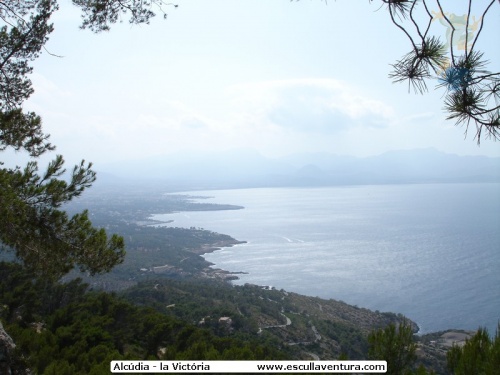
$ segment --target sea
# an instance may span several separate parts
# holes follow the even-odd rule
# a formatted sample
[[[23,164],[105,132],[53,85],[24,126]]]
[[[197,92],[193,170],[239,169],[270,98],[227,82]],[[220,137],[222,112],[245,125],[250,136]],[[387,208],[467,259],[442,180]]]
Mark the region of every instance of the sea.
[[[494,336],[500,317],[500,183],[472,184],[421,184],[344,186],[313,188],[262,188],[187,192],[195,201],[245,206],[240,210],[185,212],[153,215],[156,220],[174,220],[166,225],[180,227],[198,227],[229,235],[246,243],[203,255],[215,267],[234,272],[245,272],[233,283],[265,285],[310,296],[339,300],[368,309],[401,313],[416,322],[423,333],[454,329],[474,330],[484,326]]]

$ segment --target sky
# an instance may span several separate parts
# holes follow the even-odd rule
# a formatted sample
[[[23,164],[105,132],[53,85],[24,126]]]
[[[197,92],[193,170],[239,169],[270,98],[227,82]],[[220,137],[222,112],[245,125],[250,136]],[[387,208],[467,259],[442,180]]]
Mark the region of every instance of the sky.
[[[343,0],[332,1],[310,0],[295,1],[283,0],[178,0],[178,7],[166,6],[167,20],[160,15],[148,25],[129,25],[127,16],[107,32],[97,34],[78,28],[81,23],[79,10],[69,2],[64,2],[53,18],[55,28],[47,45],[47,52],[64,57],[58,58],[45,53],[35,62],[32,76],[35,92],[25,104],[25,109],[34,111],[42,116],[45,131],[51,135],[51,141],[71,164],[83,159],[93,161],[97,170],[101,164],[123,160],[142,159],[185,151],[215,151],[239,148],[254,149],[271,158],[298,152],[323,152],[364,157],[389,151],[432,147],[444,152],[465,155],[500,156],[500,143],[485,139],[478,148],[473,131],[465,138],[463,128],[457,128],[443,110],[443,91],[434,90],[434,81],[429,82],[429,92],[423,95],[408,91],[408,84],[394,84],[388,77],[392,64],[411,49],[405,35],[390,22],[389,14],[379,1]],[[496,40],[500,34],[500,6],[496,3],[487,17],[478,45],[491,63],[489,70],[500,70],[500,49]],[[459,7],[464,1],[447,0],[443,2],[445,9],[458,15],[467,11]],[[473,15],[480,15],[489,1],[474,1]],[[432,25],[434,34],[445,38],[446,28],[437,21]]]

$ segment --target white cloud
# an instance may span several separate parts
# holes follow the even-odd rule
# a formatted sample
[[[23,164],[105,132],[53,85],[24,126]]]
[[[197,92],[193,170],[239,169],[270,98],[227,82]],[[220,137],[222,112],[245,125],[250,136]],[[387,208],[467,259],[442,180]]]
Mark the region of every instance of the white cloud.
[[[395,115],[395,110],[389,105],[380,100],[365,96],[357,89],[341,81],[332,79],[294,79],[290,80],[272,81],[232,86],[228,89],[228,93],[233,99],[233,108],[240,112],[239,118],[256,123],[272,125],[299,132],[333,133],[347,130],[355,126],[369,126],[378,127],[387,125],[392,121]]]
[[[388,148],[437,147],[451,136],[443,128],[442,114],[423,105],[414,105],[415,113],[400,116],[389,102],[387,95],[374,96],[351,84],[335,79],[301,79],[273,80],[227,86],[223,95],[219,95],[223,88],[214,89],[211,96],[207,97],[195,91],[193,95],[177,95],[156,91],[154,96],[143,90],[125,90],[112,97],[98,90],[92,98],[75,91],[73,97],[69,89],[41,77],[37,77],[37,91],[30,103],[30,108],[40,113],[44,120],[45,130],[52,135],[51,139],[61,153],[74,163],[83,158],[97,162],[139,158],[172,153],[183,150],[221,150],[235,148],[252,148],[272,157],[302,151],[326,151],[341,154],[370,155],[385,152]],[[463,148],[463,136],[459,131],[458,140]],[[413,100],[423,101],[422,96]],[[457,135],[456,127],[451,133]]]

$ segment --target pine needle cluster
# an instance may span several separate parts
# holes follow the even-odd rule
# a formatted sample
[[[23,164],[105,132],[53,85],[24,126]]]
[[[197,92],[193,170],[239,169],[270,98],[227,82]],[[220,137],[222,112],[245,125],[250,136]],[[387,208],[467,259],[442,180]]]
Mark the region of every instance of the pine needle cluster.
[[[470,29],[472,0],[468,0],[468,11],[466,16],[464,52],[460,54],[454,47],[455,26],[443,8],[440,0],[381,0],[386,6],[394,25],[407,35],[413,49],[392,65],[393,69],[389,76],[395,83],[408,82],[408,89],[421,94],[428,91],[427,82],[437,80],[436,88],[445,90],[444,109],[448,114],[447,119],[455,121],[456,125],[465,127],[466,136],[470,126],[475,128],[475,138],[478,144],[485,138],[496,140],[500,139],[500,72],[491,72],[486,69],[488,62],[481,51],[477,50],[476,43],[481,34],[486,17],[495,4],[500,5],[499,0],[490,0],[482,14],[479,29],[474,36]],[[431,24],[435,18],[429,10],[431,3],[436,3],[439,13],[451,30],[449,38],[446,44],[436,37],[430,35]],[[424,20],[415,16],[418,9],[425,15]]]

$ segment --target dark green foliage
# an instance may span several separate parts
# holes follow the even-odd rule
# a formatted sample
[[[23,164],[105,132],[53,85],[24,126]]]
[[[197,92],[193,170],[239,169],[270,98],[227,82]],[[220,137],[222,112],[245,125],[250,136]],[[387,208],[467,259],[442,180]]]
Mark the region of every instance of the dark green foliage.
[[[453,346],[447,354],[447,360],[448,368],[453,375],[466,375],[470,374],[481,375],[494,375],[499,374],[500,368],[500,323],[495,337],[491,338],[486,329],[480,328],[472,338],[468,339],[463,347],[457,346]]]
[[[365,336],[355,327],[327,320],[324,320],[318,325],[318,329],[323,333],[321,334],[331,337],[341,345],[341,353],[347,358],[351,360],[361,360],[367,358],[368,348],[368,342]]]
[[[49,150],[53,150],[54,147],[48,142],[48,136],[44,135],[41,128],[41,118],[32,112],[25,114],[19,109],[4,112],[0,112],[0,151],[4,150],[9,146],[18,151],[23,149],[29,152],[33,156],[38,156]]]
[[[401,375],[410,373],[411,368],[416,359],[415,350],[416,352],[416,345],[413,339],[413,332],[409,321],[403,319],[403,322],[397,326],[395,324],[391,324],[384,329],[374,331],[369,335],[368,340],[370,344],[369,354],[369,358],[373,360],[386,360],[388,364],[388,369],[387,374],[396,375]]]
[[[85,292],[85,287],[76,281],[66,284],[44,282],[34,279],[18,266],[0,262],[0,274],[6,282],[0,284],[0,301],[7,307],[0,311],[0,317],[5,324],[6,329],[16,343],[19,357],[25,357],[32,369],[39,374],[108,374],[110,360],[129,359],[211,359],[215,360],[256,359],[289,359],[285,353],[255,337],[218,337],[210,329],[201,329],[172,316],[168,316],[148,307],[138,307],[115,295],[101,292]],[[47,306],[40,310],[38,306]]]
[[[109,239],[104,230],[93,227],[85,210],[71,217],[59,208],[79,195],[95,181],[95,173],[90,169],[92,164],[75,166],[67,182],[60,177],[65,173],[62,156],[56,156],[43,174],[39,174],[37,162],[32,160],[23,168],[0,168],[0,245],[4,251],[6,246],[13,250],[18,258],[28,269],[43,273],[47,277],[58,278],[75,267],[92,274],[109,271],[115,265],[123,261],[124,253],[124,240],[114,234]],[[34,91],[28,76],[33,70],[30,63],[39,56],[54,27],[48,22],[51,16],[58,8],[57,2],[52,0],[35,1],[31,0],[17,1],[8,0],[0,2],[0,152],[10,148],[19,151],[25,151],[34,159],[55,148],[48,142],[49,136],[43,133],[39,116],[31,112],[23,114],[22,105]],[[120,14],[129,12],[133,23],[147,22],[154,14],[150,9],[154,4],[161,9],[162,1],[111,1],[91,2],[74,0],[75,4],[84,10],[84,26],[98,31],[110,28],[109,24],[117,21]]]
[[[2,262],[0,265],[0,294],[3,307],[0,311],[0,317],[4,318],[8,321],[14,320],[20,317],[21,321],[30,322],[35,321],[41,317],[52,314],[58,309],[65,306],[71,302],[80,301],[87,287],[78,280],[74,280],[65,284],[55,284],[50,281],[38,278],[34,278],[32,274],[21,270],[20,266]]]
[[[95,1],[85,0],[73,0],[73,4],[81,8],[83,12],[82,16],[83,20],[82,28],[89,28],[95,32],[106,31],[110,29],[110,25],[115,23],[120,20],[123,15],[130,14],[129,23],[135,24],[149,23],[150,19],[156,15],[153,9],[162,12],[165,19],[167,15],[163,9],[164,6],[178,6],[172,3],[167,3],[161,0],[127,0],[123,1],[111,0],[99,0]]]
[[[38,163],[32,160],[23,168],[0,168],[0,239],[1,251],[6,246],[13,250],[18,258],[28,269],[43,272],[46,277],[58,278],[76,266],[92,274],[108,271],[123,260],[124,252],[123,239],[117,236],[107,237],[105,231],[93,227],[85,211],[70,218],[60,207],[79,195],[95,181],[95,173],[83,162],[72,170],[68,182],[60,177],[65,173],[62,156],[57,156],[48,166],[44,173],[38,174]],[[21,107],[33,92],[28,76],[32,71],[31,62],[38,57],[53,28],[49,21],[50,16],[58,7],[56,1],[14,1],[9,0],[0,2],[0,95],[0,152],[10,148],[19,151],[25,151],[34,159],[55,148],[48,141],[49,136],[43,133],[40,118],[34,112],[23,113]]]
[[[416,362],[417,358],[416,352],[417,346],[414,336],[413,328],[410,321],[405,318],[397,325],[393,324],[388,325],[385,329],[381,329],[374,331],[369,334],[368,339],[370,346],[368,354],[368,358],[374,360],[386,360],[388,365],[387,374],[398,375],[436,375],[433,369],[429,370],[422,364],[417,366]],[[433,365],[438,366],[435,362]]]
[[[92,274],[109,271],[113,266],[123,260],[124,252],[123,239],[115,235],[108,239],[104,229],[97,229],[92,226],[85,211],[70,218],[64,211],[58,209],[61,205],[77,196],[92,183],[95,177],[89,166],[80,165],[74,168],[70,183],[57,178],[64,172],[62,168],[63,160],[59,155],[48,167],[43,175],[39,176],[36,162],[29,162],[24,171],[0,169],[0,241],[15,250],[16,256],[30,269],[43,272],[45,276],[58,278],[68,272],[76,265],[83,271],[88,271]]]
[[[28,63],[38,57],[42,48],[48,39],[48,35],[53,29],[52,25],[48,23],[50,16],[57,8],[57,4],[51,0],[35,1],[25,1],[21,2],[10,0],[0,2],[0,19],[6,25],[0,26],[0,83],[0,111],[8,111],[18,108],[33,92],[30,81],[26,76],[33,71]]]
[[[178,317],[186,321],[197,323],[204,318],[204,327],[210,327],[213,331],[223,335],[227,334],[218,322],[219,317],[226,316],[231,317],[234,329],[240,333],[247,333],[256,334],[258,330],[258,323],[252,315],[253,310],[274,317],[279,320],[283,319],[280,314],[280,305],[273,303],[269,303],[267,299],[260,298],[266,294],[259,288],[255,286],[237,286],[233,287],[227,283],[214,281],[210,282],[206,280],[186,280],[182,281],[172,280],[154,280],[156,281],[145,282],[124,291],[123,295],[128,299],[138,304],[146,306],[153,306],[159,311],[165,314]]]
[[[422,365],[420,365],[417,369],[412,372],[411,374],[418,375],[435,375],[436,373],[432,370],[428,370]]]
[[[167,315],[178,317],[186,321],[203,326],[222,337],[237,337],[247,340],[258,337],[262,340],[268,340],[274,346],[292,342],[302,342],[304,346],[300,345],[284,346],[296,358],[303,358],[300,351],[317,353],[322,359],[336,359],[341,353],[348,354],[350,359],[367,359],[368,345],[365,333],[353,323],[335,321],[317,317],[313,310],[303,310],[311,308],[292,294],[277,290],[268,290],[254,285],[232,286],[221,282],[202,280],[159,280],[144,282],[123,292],[126,298],[140,305],[150,306]],[[230,330],[219,322],[219,317],[231,317],[232,323]],[[284,325],[286,321],[285,315],[292,320],[291,326],[266,329],[266,326]],[[322,338],[317,342],[312,329],[313,325]],[[315,302],[312,307],[318,308]],[[307,304],[311,302],[306,297]]]

